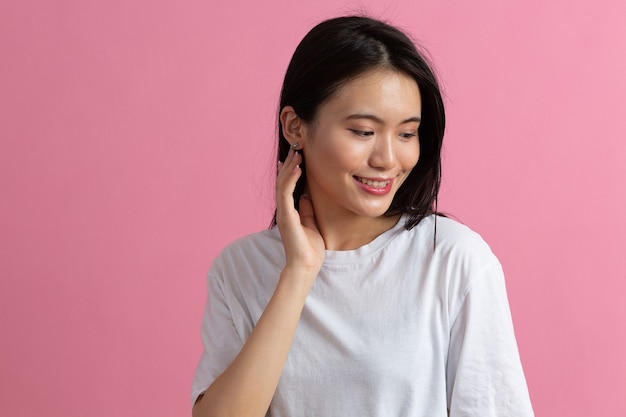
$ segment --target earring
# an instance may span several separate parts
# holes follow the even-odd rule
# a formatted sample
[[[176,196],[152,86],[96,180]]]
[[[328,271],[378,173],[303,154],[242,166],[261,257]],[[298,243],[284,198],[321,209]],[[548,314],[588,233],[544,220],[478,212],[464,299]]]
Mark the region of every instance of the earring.
[[[298,149],[298,143],[296,142],[294,142],[291,146],[294,151]]]

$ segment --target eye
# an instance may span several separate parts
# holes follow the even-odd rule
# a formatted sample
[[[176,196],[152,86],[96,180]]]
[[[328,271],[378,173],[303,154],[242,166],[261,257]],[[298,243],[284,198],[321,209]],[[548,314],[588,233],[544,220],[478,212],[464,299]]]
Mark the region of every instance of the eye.
[[[417,132],[405,132],[400,134],[400,137],[404,139],[410,139],[417,136]]]
[[[368,137],[373,135],[375,133],[372,131],[366,131],[355,129],[347,129],[351,132],[358,136],[364,137]]]

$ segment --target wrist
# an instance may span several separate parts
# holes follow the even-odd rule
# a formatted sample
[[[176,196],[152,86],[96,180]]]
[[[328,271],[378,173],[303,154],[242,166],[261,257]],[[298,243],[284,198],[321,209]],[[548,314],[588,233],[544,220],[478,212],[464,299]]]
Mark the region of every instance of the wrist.
[[[277,288],[289,292],[295,296],[299,296],[306,298],[317,276],[319,269],[314,270],[312,269],[285,267],[281,272]]]

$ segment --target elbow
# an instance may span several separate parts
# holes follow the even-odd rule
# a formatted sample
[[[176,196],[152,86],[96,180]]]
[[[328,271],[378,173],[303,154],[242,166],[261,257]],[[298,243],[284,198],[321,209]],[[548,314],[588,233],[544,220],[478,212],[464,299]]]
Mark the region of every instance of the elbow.
[[[204,394],[199,395],[194,404],[192,408],[192,417],[218,417],[225,416],[224,412],[219,412],[214,409]]]
[[[197,399],[192,408],[192,417],[235,417],[252,416],[256,416],[255,414],[251,414],[247,412],[242,412],[235,410],[220,410],[216,409],[215,405],[210,402],[204,394],[201,394]]]
[[[198,396],[192,408],[192,417],[265,417],[269,408],[269,404],[258,404],[258,402],[250,401],[250,395],[244,395],[244,398],[229,396],[217,390],[215,384],[212,384],[207,390]]]

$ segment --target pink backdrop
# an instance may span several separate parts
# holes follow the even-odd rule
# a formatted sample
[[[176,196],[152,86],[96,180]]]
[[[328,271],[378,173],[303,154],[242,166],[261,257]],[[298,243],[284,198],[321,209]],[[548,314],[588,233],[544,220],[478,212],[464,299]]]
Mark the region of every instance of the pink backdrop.
[[[440,207],[482,233],[504,264],[520,348],[537,416],[626,416],[626,309],[622,300],[626,289],[626,28],[626,1],[522,0],[351,2],[339,7],[337,1],[159,1],[149,0],[66,1],[4,0],[0,6],[0,416],[189,416],[189,387],[200,349],[199,326],[205,295],[205,274],[213,257],[228,241],[268,225],[272,199],[271,174],[275,109],[283,71],[298,40],[320,19],[364,8],[409,30],[430,50],[445,87],[449,121]]]

